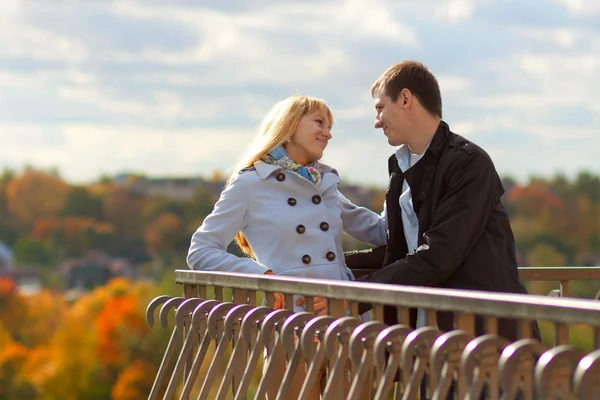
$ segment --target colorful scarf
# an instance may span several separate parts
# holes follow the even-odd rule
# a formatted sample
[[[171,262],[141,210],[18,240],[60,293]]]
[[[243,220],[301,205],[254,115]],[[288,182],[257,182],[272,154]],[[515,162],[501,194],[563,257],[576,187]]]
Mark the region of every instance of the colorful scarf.
[[[285,169],[293,171],[312,182],[318,187],[321,182],[321,173],[319,170],[319,163],[316,161],[303,166],[298,163],[289,157],[283,146],[278,146],[260,159],[266,163],[279,165]]]

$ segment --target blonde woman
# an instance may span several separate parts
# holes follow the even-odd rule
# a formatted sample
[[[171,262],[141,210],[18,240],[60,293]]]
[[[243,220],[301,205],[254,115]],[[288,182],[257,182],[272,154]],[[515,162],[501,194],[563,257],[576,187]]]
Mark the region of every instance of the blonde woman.
[[[343,231],[360,241],[377,246],[387,244],[387,222],[377,214],[365,208],[356,206],[340,193],[337,187],[341,180],[336,170],[319,162],[330,139],[333,120],[332,112],[322,99],[295,95],[277,103],[262,121],[255,140],[236,166],[212,212],[193,235],[187,258],[189,267],[195,270],[269,274],[322,279],[353,280],[353,275],[345,264],[342,243]],[[249,257],[238,257],[227,252],[226,248],[234,238],[240,247]],[[326,302],[322,299],[315,299],[315,312],[324,311]],[[294,311],[305,311],[302,300],[295,296]],[[283,298],[277,295],[275,307],[283,306]]]

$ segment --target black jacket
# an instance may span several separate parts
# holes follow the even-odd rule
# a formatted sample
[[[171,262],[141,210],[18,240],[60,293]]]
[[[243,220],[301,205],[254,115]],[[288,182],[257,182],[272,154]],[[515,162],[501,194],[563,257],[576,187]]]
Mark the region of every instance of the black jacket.
[[[446,123],[442,121],[422,159],[404,173],[400,170],[395,154],[389,158],[390,185],[386,194],[386,203],[389,231],[388,243],[384,251],[378,250],[362,253],[347,254],[346,261],[350,269],[378,267],[374,272],[356,279],[359,281],[445,288],[478,290],[527,294],[524,285],[519,281],[514,238],[507,213],[501,202],[504,189],[491,159],[483,149],[451,131]],[[419,249],[409,256],[403,229],[399,199],[404,178],[411,188],[413,206],[419,222]],[[517,336],[517,325],[515,320],[498,320],[499,334],[513,341]],[[439,312],[438,325],[441,330],[447,331],[453,329],[453,314]],[[397,323],[395,310],[388,309],[384,314],[386,324]],[[483,318],[476,318],[476,334],[484,333]],[[416,310],[411,310],[411,325],[415,326]],[[539,338],[537,324],[533,323],[534,337]]]

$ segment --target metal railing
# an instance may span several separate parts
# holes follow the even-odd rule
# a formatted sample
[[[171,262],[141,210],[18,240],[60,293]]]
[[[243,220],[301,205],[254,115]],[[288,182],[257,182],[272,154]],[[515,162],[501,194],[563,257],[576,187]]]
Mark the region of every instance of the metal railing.
[[[176,282],[184,285],[184,297],[161,296],[150,303],[147,310],[148,322],[152,327],[156,309],[160,307],[159,316],[163,329],[168,329],[168,314],[175,310],[175,325],[149,398],[212,399],[234,398],[307,399],[321,392],[324,399],[413,399],[417,398],[498,399],[525,399],[568,398],[589,399],[600,398],[600,303],[592,300],[440,289],[270,276],[177,270]],[[530,268],[520,270],[522,280],[554,280],[563,281],[600,278],[599,268],[549,269]],[[554,325],[555,343],[551,347],[532,339],[531,320],[548,320]],[[570,326],[587,326],[593,333],[593,349],[589,354],[569,342]],[[498,319],[504,317],[519,320],[520,339],[513,343],[498,335]],[[454,330],[443,332],[436,327],[436,314],[439,310],[454,312]],[[427,326],[416,329],[409,327],[409,308],[425,309]],[[327,297],[328,303],[327,316],[315,316],[311,303],[314,297]],[[382,322],[384,305],[395,308],[399,324],[388,326]],[[371,321],[365,321],[358,313],[358,303],[372,303]],[[293,312],[294,295],[306,296],[307,312]],[[273,310],[274,293],[283,293],[285,300],[284,309]],[[475,317],[485,318],[485,333],[475,336]],[[561,287],[568,294],[568,282]]]

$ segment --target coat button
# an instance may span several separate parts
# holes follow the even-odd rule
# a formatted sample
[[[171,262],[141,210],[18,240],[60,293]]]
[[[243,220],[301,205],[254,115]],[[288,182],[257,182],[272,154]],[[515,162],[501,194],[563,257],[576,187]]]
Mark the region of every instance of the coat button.
[[[420,192],[417,197],[420,202],[421,200],[421,202],[425,200],[427,195],[426,194],[425,192]]]
[[[304,255],[302,258],[302,262],[305,264],[309,264],[311,261],[311,257],[308,255]]]
[[[285,180],[285,174],[281,172],[276,175],[276,179],[281,182]]]
[[[323,231],[327,231],[329,228],[329,224],[326,222],[322,222],[320,225],[320,229]]]
[[[328,252],[326,255],[327,260],[332,261],[334,261],[336,257],[335,253],[331,252]]]
[[[288,201],[287,201],[290,206],[294,206],[298,203],[297,202],[295,198],[289,198]]]
[[[298,225],[296,229],[297,233],[302,234],[304,233],[306,229],[305,230],[305,226],[301,225]]]
[[[312,202],[315,204],[320,204],[321,201],[321,197],[317,195],[314,195],[312,198]]]

